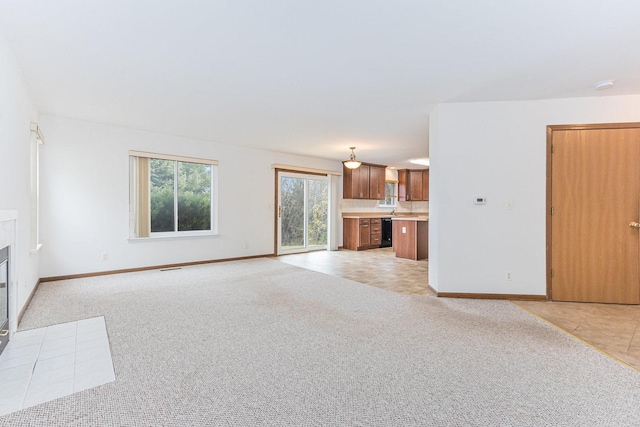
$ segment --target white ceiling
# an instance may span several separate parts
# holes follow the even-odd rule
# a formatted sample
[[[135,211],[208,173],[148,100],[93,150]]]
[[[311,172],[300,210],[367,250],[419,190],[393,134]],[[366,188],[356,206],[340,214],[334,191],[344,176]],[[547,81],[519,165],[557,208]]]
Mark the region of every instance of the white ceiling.
[[[405,167],[407,159],[428,156],[428,115],[436,104],[445,102],[511,100],[630,94],[640,94],[640,0],[537,0],[528,2],[508,0],[243,0],[211,1],[197,0],[0,0],[0,29],[8,39],[24,71],[25,79],[39,112],[226,143],[340,160],[346,159],[353,144],[359,160]],[[606,91],[594,91],[595,82],[616,78],[616,87]]]

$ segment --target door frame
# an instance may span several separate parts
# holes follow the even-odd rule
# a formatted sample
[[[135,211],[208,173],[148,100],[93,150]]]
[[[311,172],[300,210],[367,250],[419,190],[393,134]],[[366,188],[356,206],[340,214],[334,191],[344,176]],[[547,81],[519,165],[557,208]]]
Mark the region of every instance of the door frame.
[[[546,150],[546,166],[547,170],[546,175],[546,285],[547,301],[553,301],[552,278],[552,182],[552,165],[553,143],[553,133],[556,131],[579,130],[602,130],[625,129],[631,129],[640,128],[640,122],[625,122],[621,123],[574,124],[554,125],[547,125]]]

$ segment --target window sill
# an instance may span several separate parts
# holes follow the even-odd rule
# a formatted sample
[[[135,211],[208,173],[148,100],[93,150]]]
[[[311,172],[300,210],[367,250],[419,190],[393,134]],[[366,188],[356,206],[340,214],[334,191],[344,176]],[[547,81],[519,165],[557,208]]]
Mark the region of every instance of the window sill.
[[[154,235],[147,237],[130,237],[126,240],[131,243],[146,242],[155,241],[176,240],[198,238],[210,238],[219,236],[219,234],[214,232],[184,232],[180,233],[172,233],[168,234]]]

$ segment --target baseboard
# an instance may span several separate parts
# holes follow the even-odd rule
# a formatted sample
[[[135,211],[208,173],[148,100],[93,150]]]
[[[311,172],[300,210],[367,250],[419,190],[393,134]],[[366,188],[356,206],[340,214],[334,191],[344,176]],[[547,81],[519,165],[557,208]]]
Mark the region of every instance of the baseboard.
[[[476,293],[462,293],[440,292],[436,292],[437,297],[450,298],[457,298],[480,299],[514,300],[535,301],[547,301],[546,295],[530,295],[508,294],[498,294]]]
[[[23,316],[27,309],[39,286],[43,279],[39,279],[30,294],[26,302],[21,310],[18,314],[17,319],[17,325],[19,325],[21,321]]]
[[[61,276],[56,276],[41,278],[38,282],[48,282],[73,279],[92,277],[107,275],[154,270],[170,268],[175,268],[198,265],[224,262],[262,258],[273,256],[273,254],[262,254],[264,255],[259,255],[211,260],[198,261],[182,263],[159,265],[126,269],[104,271],[78,274]]]
[[[427,284],[428,289],[432,291],[437,297],[438,295],[438,291],[434,288],[431,286]]]

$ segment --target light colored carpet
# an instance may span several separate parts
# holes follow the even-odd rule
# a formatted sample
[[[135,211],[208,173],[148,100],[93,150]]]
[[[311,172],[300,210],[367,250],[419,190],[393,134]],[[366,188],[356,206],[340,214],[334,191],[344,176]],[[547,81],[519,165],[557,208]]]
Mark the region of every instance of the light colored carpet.
[[[640,425],[640,375],[506,301],[452,300],[398,294],[295,267],[267,258],[184,268],[180,270],[134,273],[42,284],[23,318],[20,330],[105,315],[116,376],[114,382],[11,414],[0,419],[0,425],[15,426],[87,425],[158,426],[469,426],[478,425],[539,426]]]

